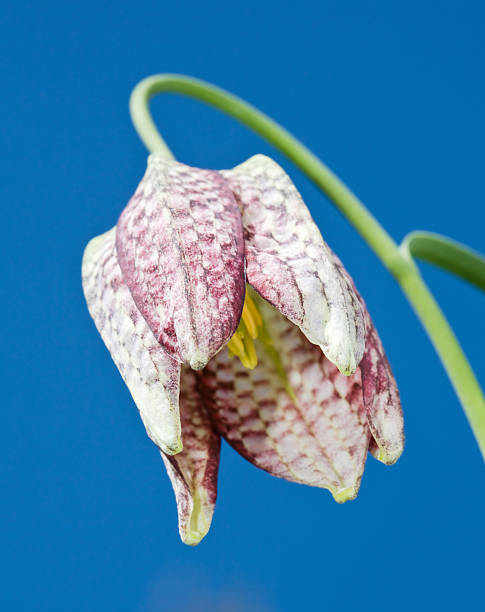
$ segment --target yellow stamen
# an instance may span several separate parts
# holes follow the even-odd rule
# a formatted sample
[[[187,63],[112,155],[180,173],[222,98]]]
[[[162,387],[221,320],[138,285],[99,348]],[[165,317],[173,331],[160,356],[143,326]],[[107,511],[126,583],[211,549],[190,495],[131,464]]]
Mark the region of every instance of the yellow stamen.
[[[280,357],[275,347],[257,306],[262,300],[248,285],[247,287],[242,316],[237,330],[227,344],[229,355],[238,357],[244,367],[248,369],[254,369],[258,362],[257,352],[253,341],[258,339],[258,350],[263,350],[267,357],[272,361],[274,368],[291,400],[296,405],[298,401],[288,379]],[[339,502],[350,498],[350,489],[336,494]],[[251,298],[250,292],[254,295]]]
[[[246,367],[250,369],[254,369],[258,362],[257,354],[255,348],[254,343],[252,338],[247,335],[244,339],[245,354],[246,354],[249,365],[244,367]]]
[[[244,353],[244,355],[240,357],[241,364],[246,368],[249,369],[254,369],[254,368],[246,355]]]
[[[262,318],[256,305],[250,295],[247,292],[244,305],[249,311],[251,315],[254,320],[257,327],[260,328],[263,326]]]
[[[227,345],[230,351],[236,356],[240,358],[244,353],[244,345],[242,341],[241,336],[237,330],[233,336],[229,341]]]
[[[257,355],[253,340],[257,339],[259,334],[263,327],[263,321],[255,303],[249,294],[249,288],[247,289],[241,319],[237,330],[227,344],[230,356],[237,356],[240,360],[243,366],[249,369],[254,369],[258,361]]]
[[[247,305],[247,301],[245,301],[243,308],[242,315],[242,319],[252,339],[256,339],[258,335],[258,331],[255,320],[252,315]]]

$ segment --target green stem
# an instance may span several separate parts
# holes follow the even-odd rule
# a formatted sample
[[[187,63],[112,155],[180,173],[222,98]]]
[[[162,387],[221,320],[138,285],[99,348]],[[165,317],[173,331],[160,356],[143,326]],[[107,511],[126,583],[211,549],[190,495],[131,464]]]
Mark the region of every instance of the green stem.
[[[174,157],[158,132],[148,108],[149,99],[159,93],[176,93],[188,96],[204,102],[231,116],[257,133],[283,153],[301,169],[340,209],[378,255],[387,267],[391,268],[394,258],[399,257],[398,247],[380,224],[349,189],[308,149],[286,130],[266,115],[239,98],[221,89],[199,80],[178,75],[164,74],[149,77],[141,81],[134,89],[130,101],[130,110],[133,122],[138,133],[149,150],[164,153],[169,159]]]
[[[130,101],[130,110],[135,128],[149,150],[160,152],[170,159],[174,157],[158,132],[148,108],[149,99],[159,93],[175,93],[185,95],[204,102],[231,116],[251,129],[269,142],[292,161],[322,190],[356,229],[397,280],[427,332],[443,364],[463,406],[484,458],[485,454],[485,398],[470,366],[454,334],[442,312],[423,280],[413,260],[402,250],[363,204],[339,178],[308,149],[286,130],[266,115],[234,95],[202,81],[179,75],[162,74],[145,78],[134,88]]]
[[[434,297],[419,273],[401,274],[397,280],[427,332],[434,347],[437,352],[459,398],[463,407],[482,453],[485,460],[485,399],[479,384],[461,347],[454,333]]]

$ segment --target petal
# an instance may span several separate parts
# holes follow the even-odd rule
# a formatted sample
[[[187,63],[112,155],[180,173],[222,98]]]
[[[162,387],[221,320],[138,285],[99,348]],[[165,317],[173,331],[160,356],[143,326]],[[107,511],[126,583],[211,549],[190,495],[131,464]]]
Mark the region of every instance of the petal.
[[[177,359],[199,370],[228,341],[237,328],[241,314],[245,292],[244,249],[241,219],[237,203],[226,182],[218,172],[191,168],[153,153],[149,158],[147,171],[137,190],[119,219],[116,240],[118,256],[123,275],[137,306],[160,343]]]
[[[357,494],[366,458],[370,434],[365,417],[359,371],[347,378],[324,356],[319,348],[309,342],[299,330],[272,307],[258,297],[258,306],[273,345],[255,341],[259,362],[254,370],[245,369],[237,359],[230,357],[227,350],[221,351],[208,365],[202,375],[203,389],[215,427],[237,451],[255,465],[275,475],[292,481],[329,489],[336,500],[341,502],[354,498]]]
[[[272,160],[262,155],[257,155],[232,170],[222,172],[230,184],[243,211],[248,282],[267,300],[298,326],[311,342],[320,346],[327,357],[346,375],[355,371],[363,354],[365,326],[361,306],[346,276],[334,262],[332,251],[324,241],[300,195],[288,175]]]
[[[207,533],[211,524],[217,493],[217,478],[220,448],[220,436],[214,431],[206,409],[199,394],[197,374],[188,368],[182,367],[181,379],[180,410],[182,426],[183,451],[174,456],[169,456],[161,453],[175,492],[179,521],[179,530],[183,542],[190,545],[197,545]]]
[[[171,358],[159,344],[138,310],[124,281],[117,261],[115,245],[116,227],[106,233],[91,240],[85,249],[82,267],[83,287],[89,311],[112,357],[129,389],[138,408],[149,437],[167,454],[178,453],[182,449],[178,403],[180,365]]]
[[[366,309],[366,346],[363,358],[359,366],[362,377],[363,393],[369,427],[375,443],[371,443],[370,452],[378,459],[386,464],[393,464],[400,456],[404,447],[404,429],[403,416],[398,389],[389,363],[383,349],[380,339]]]
[[[370,316],[365,302],[353,283],[349,275],[335,254],[333,254],[335,265],[340,268],[342,274],[352,285],[355,293],[361,305],[364,316],[366,333],[364,354],[359,366],[361,373],[364,402],[369,427],[372,435],[369,450],[378,460],[388,465],[395,463],[402,453],[404,446],[404,421],[398,388],[379,336]]]

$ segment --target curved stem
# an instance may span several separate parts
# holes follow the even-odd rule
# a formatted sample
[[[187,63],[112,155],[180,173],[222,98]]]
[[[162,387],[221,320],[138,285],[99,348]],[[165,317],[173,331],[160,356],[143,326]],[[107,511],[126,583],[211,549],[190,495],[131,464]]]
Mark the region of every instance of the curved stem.
[[[160,152],[171,158],[172,154],[158,132],[147,105],[150,98],[159,93],[176,93],[188,96],[204,102],[231,116],[263,137],[291,160],[321,189],[325,192],[352,224],[356,227],[387,267],[391,268],[394,258],[399,257],[398,246],[379,223],[351,191],[312,152],[281,126],[254,107],[235,96],[203,81],[178,75],[164,74],[149,77],[141,81],[134,89],[130,99],[130,110],[133,122],[140,137],[150,151]]]
[[[434,297],[418,272],[413,272],[409,274],[401,274],[396,279],[426,331],[445,369],[465,412],[483,457],[485,461],[485,400],[482,390],[466,357],[453,331]]]
[[[129,106],[131,117],[136,130],[144,144],[150,152],[157,152],[163,154],[166,159],[175,159],[173,154],[160,134],[154,122],[149,109],[149,104],[150,98],[159,93],[172,90],[167,87],[162,87],[162,85],[168,86],[166,75],[160,75],[160,79],[155,76],[146,78],[139,83],[133,90],[130,97]]]
[[[442,268],[460,277],[481,289],[485,291],[485,257],[479,253],[460,243],[444,236],[435,233],[420,231],[414,231],[407,235],[402,242],[401,249],[405,254],[409,254],[422,260]]]
[[[291,160],[324,192],[356,229],[397,280],[427,332],[461,401],[482,453],[485,459],[485,398],[470,366],[454,334],[442,312],[423,280],[412,258],[404,253],[380,224],[345,184],[308,149],[286,130],[260,111],[232,94],[199,80],[179,75],[163,74],[145,78],[134,88],[130,101],[130,110],[133,122],[141,138],[149,150],[161,152],[168,158],[174,158],[155,126],[148,107],[149,99],[156,94],[166,92],[182,94],[204,102],[231,116],[260,135]]]

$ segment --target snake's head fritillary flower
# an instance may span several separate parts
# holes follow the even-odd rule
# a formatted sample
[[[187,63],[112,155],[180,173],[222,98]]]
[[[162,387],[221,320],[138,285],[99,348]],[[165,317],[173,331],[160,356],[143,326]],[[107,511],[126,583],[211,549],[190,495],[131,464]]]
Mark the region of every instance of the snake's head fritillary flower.
[[[396,461],[403,449],[403,422],[397,387],[377,333],[363,301],[341,263],[325,243],[292,181],[274,161],[259,154],[234,169],[221,172],[197,169],[152,154],[145,175],[114,228],[89,242],[83,258],[83,285],[89,311],[133,397],[150,438],[158,445],[175,491],[182,541],[196,545],[209,530],[216,498],[221,435],[247,460],[277,477],[328,489],[339,503],[356,497],[368,451],[388,465]]]

